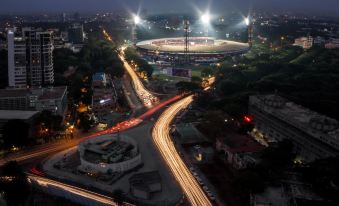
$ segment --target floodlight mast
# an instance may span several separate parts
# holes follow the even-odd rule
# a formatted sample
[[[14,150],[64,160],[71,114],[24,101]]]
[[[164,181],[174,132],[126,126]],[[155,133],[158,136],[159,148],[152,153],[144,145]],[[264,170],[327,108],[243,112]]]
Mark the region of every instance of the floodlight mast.
[[[253,24],[251,20],[251,16],[250,15],[244,19],[244,21],[247,27],[248,33],[248,43],[250,48],[252,48],[253,44]]]
[[[189,22],[186,18],[186,20],[184,20],[184,33],[185,41],[184,56],[184,60],[186,64],[189,64],[190,63],[189,48]]]
[[[137,28],[137,25],[140,24],[141,20],[139,16],[138,15],[134,15],[133,18],[133,24],[134,22],[132,29],[132,40],[134,45],[136,45],[137,41],[137,30],[136,32]]]
[[[209,34],[208,28],[211,18],[210,14],[206,12],[206,13],[201,16],[201,21],[203,24],[205,32],[205,36],[209,37],[208,36],[208,32]]]

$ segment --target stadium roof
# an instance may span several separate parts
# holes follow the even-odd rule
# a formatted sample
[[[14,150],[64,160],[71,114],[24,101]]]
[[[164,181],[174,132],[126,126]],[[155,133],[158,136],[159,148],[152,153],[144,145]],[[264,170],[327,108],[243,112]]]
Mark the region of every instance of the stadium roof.
[[[228,53],[244,51],[249,49],[249,45],[246,43],[242,43],[233,41],[223,40],[217,40],[213,38],[209,37],[191,37],[190,40],[199,39],[213,40],[213,44],[190,44],[189,49],[190,53]],[[184,42],[183,36],[178,38],[166,38],[147,40],[139,42],[136,45],[138,48],[162,52],[177,53],[183,53],[185,49],[184,44],[173,45],[167,44],[156,44],[153,42],[166,41],[176,41],[181,40]]]

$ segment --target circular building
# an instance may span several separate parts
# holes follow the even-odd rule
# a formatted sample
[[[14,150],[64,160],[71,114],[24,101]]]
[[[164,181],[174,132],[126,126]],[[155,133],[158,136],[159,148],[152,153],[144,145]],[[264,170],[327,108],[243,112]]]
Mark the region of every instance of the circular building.
[[[85,170],[90,171],[105,173],[121,172],[125,172],[130,170],[138,166],[142,163],[141,155],[138,149],[138,146],[135,140],[127,136],[107,135],[103,135],[80,143],[78,147],[79,155],[80,153],[81,168]]]
[[[188,48],[189,48],[187,53],[192,63],[209,63],[218,62],[226,56],[239,54],[243,54],[249,50],[249,44],[232,41],[225,40],[221,40],[210,37],[190,37],[188,41]],[[171,62],[178,60],[183,59],[185,54],[185,38],[180,37],[178,38],[165,38],[142,41],[136,44],[137,50],[143,55],[150,60],[162,61]]]

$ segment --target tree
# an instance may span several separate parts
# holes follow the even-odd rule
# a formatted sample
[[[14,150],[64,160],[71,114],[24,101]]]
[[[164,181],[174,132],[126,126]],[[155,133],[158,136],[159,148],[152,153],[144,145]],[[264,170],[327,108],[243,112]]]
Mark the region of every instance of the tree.
[[[195,84],[200,85],[202,84],[202,79],[200,77],[196,76],[192,76],[191,78],[191,82]]]
[[[303,178],[312,185],[316,192],[327,199],[334,201],[335,202],[334,206],[339,204],[339,189],[338,191],[339,179],[338,175],[339,173],[339,167],[338,163],[339,159],[338,157],[333,157],[331,158],[317,160],[301,168],[301,173]]]
[[[259,175],[255,172],[248,170],[244,170],[246,171],[241,171],[239,175],[236,178],[234,182],[235,186],[242,192],[247,193],[245,194],[255,193],[259,193],[264,191],[265,187],[264,181],[261,177],[260,175]]]
[[[201,72],[201,76],[204,77],[210,77],[208,76],[213,75],[213,73],[214,73],[212,68],[204,68]]]
[[[261,176],[266,178],[269,180],[273,180],[277,179],[282,175],[282,171],[283,171],[287,168],[291,167],[296,156],[293,151],[293,144],[290,140],[286,139],[284,139],[277,144],[277,146],[273,147],[267,147],[263,152],[261,157],[262,159],[261,163],[259,164],[257,168],[256,168],[259,173],[261,173]]]
[[[3,132],[4,148],[8,149],[13,146],[15,146],[19,147],[24,146],[28,143],[29,131],[30,126],[25,122],[22,120],[9,120],[3,127]]]
[[[5,195],[5,199],[7,203],[9,206],[24,205],[24,204],[28,197],[30,192],[30,189],[26,174],[24,173],[22,168],[20,167],[16,161],[12,161],[8,162],[2,167],[1,172],[0,185],[0,189]]]
[[[116,189],[115,191],[114,189],[112,196],[115,202],[118,206],[120,206],[124,205],[125,196],[124,192],[120,189]]]
[[[38,130],[38,135],[39,133],[39,131],[43,130],[50,131],[48,132],[53,131],[59,130],[61,129],[60,127],[62,122],[62,118],[60,115],[56,115],[52,114],[52,112],[48,110],[44,110],[36,117],[35,121],[35,125]]]
[[[94,122],[92,119],[90,119],[89,115],[85,113],[80,113],[79,116],[80,121],[79,126],[79,127],[83,129],[84,132],[88,132]]]
[[[193,82],[179,81],[181,82],[176,83],[176,86],[179,92],[190,92],[195,91],[201,89],[201,85],[198,84]]]

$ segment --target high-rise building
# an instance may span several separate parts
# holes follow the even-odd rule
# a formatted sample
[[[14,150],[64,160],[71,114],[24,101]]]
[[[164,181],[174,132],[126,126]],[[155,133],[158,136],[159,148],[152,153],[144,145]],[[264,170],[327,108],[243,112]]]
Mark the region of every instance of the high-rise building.
[[[54,80],[53,59],[53,48],[52,33],[38,30],[35,30],[31,28],[22,28],[21,34],[13,30],[9,30],[7,36],[8,34],[7,42],[8,40],[8,75],[9,87],[16,88],[35,87],[39,87],[53,84]]]
[[[73,24],[68,30],[68,38],[69,42],[73,43],[74,44],[82,44],[84,41],[84,36],[83,25],[79,24]]]

